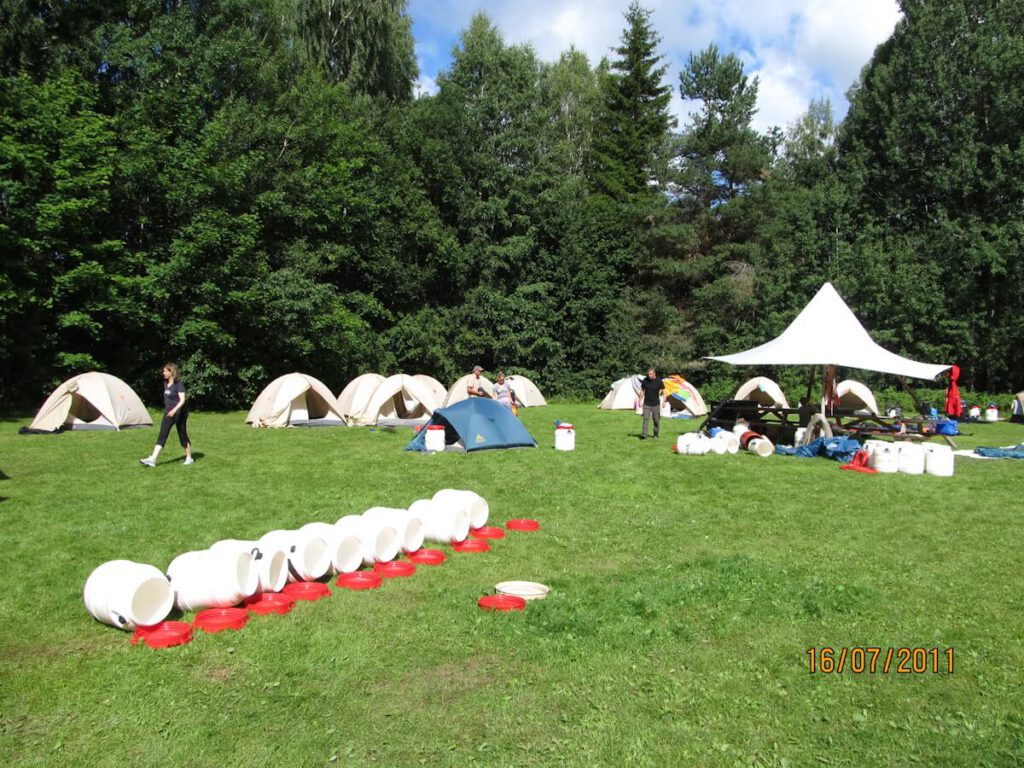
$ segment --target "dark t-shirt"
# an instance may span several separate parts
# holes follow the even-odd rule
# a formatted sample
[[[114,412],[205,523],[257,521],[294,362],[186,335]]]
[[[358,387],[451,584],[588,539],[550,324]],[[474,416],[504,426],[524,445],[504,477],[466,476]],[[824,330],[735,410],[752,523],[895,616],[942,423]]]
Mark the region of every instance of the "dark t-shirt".
[[[164,411],[166,413],[176,406],[179,401],[179,393],[184,394],[185,390],[182,383],[179,379],[170,384],[166,383],[163,391],[165,408]]]
[[[664,388],[663,380],[659,377],[651,379],[646,376],[642,380],[641,387],[644,394],[644,405],[649,406],[656,406],[660,404],[659,392]]]

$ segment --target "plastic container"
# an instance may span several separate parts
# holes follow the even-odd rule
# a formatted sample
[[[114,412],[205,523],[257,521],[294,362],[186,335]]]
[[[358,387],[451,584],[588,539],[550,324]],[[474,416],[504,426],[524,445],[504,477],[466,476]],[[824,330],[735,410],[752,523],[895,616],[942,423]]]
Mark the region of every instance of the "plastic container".
[[[383,580],[382,576],[378,573],[371,571],[359,571],[357,572],[339,575],[336,581],[336,586],[350,590],[360,590],[375,589],[381,587]]]
[[[518,596],[503,594],[497,594],[482,597],[477,600],[478,607],[484,610],[497,612],[520,611],[525,610],[527,601],[523,598]]]
[[[421,546],[424,539],[439,543],[447,543],[466,540],[470,530],[470,515],[465,506],[453,503],[444,503],[433,500],[421,499],[410,505],[409,513],[415,515],[422,523]],[[407,551],[415,551],[421,547],[407,547]]]
[[[444,425],[437,425],[431,424],[426,427],[425,444],[425,450],[431,452],[440,452],[445,450],[445,429]]]
[[[335,524],[339,529],[355,532],[361,543],[361,552],[364,565],[372,565],[379,561],[389,561],[395,558],[402,547],[402,542],[396,529],[377,520],[369,520],[357,515],[348,515],[339,519]]]
[[[247,608],[213,608],[201,611],[197,613],[193,622],[193,627],[201,629],[208,633],[214,633],[226,630],[240,630],[247,624],[249,617],[249,612]]]
[[[227,539],[220,541],[210,547],[211,552],[233,552],[241,551],[248,552],[252,557],[258,580],[257,592],[279,592],[288,581],[288,556],[284,548],[280,546],[261,547],[257,541]]]
[[[142,642],[151,648],[158,649],[172,647],[189,643],[192,638],[192,627],[188,623],[179,621],[164,621],[155,625],[137,628],[130,642],[134,645]]]
[[[469,539],[462,542],[454,542],[452,545],[454,551],[462,553],[481,553],[490,551],[490,547],[487,541],[482,539]]]
[[[166,618],[174,606],[175,599],[173,590],[166,576],[154,566],[125,560],[113,560],[102,564],[92,571],[83,588],[83,600],[88,613],[99,621],[124,630],[132,630],[139,626],[157,625]]]
[[[329,574],[354,572],[362,565],[362,552],[361,541],[354,531],[346,530],[324,522],[313,522],[300,527],[299,532],[322,538],[326,542],[330,566],[328,570]]]
[[[250,612],[260,615],[275,614],[285,614],[291,611],[295,604],[295,599],[285,594],[268,592],[254,595],[245,600],[244,604]]]
[[[489,515],[489,505],[483,497],[473,491],[457,489],[442,489],[433,495],[432,500],[446,506],[450,505],[462,508],[468,513],[471,527],[478,528],[486,525]]]
[[[417,565],[426,565],[435,566],[443,564],[446,560],[446,556],[441,550],[433,549],[421,549],[414,552],[407,553],[406,556],[409,561]]]
[[[298,581],[286,585],[282,593],[297,600],[313,601],[332,596],[328,586],[322,582],[312,581]]]
[[[980,406],[970,406],[968,413],[969,417],[976,419],[980,418],[982,414]]]
[[[997,422],[999,418],[999,412],[997,407],[990,406],[985,409],[984,414],[984,421],[989,422]]]
[[[507,521],[505,526],[507,530],[526,531],[535,531],[539,530],[541,526],[537,520],[525,518],[521,518],[519,519],[512,519]]]
[[[235,549],[218,551],[206,550],[187,552],[176,557],[169,565],[167,571],[171,586],[174,590],[176,606],[183,611],[194,611],[206,608],[235,606],[256,592],[259,585],[259,574],[249,551]]]
[[[950,477],[954,475],[955,459],[951,446],[946,445],[929,445],[925,447],[925,472],[930,475],[942,477]]]
[[[900,473],[915,475],[920,475],[924,473],[925,469],[925,455],[924,448],[920,445],[912,443],[904,443],[899,446],[897,468]]]
[[[381,507],[373,507],[363,512],[361,517],[374,525],[379,525],[392,528],[397,532],[401,548],[405,551],[414,551],[422,547],[425,533],[423,518],[412,507],[408,509]],[[395,557],[379,558],[383,561],[390,561]]]
[[[308,531],[282,530],[274,530],[263,535],[258,543],[261,548],[281,548],[287,553],[289,564],[289,582],[306,581],[320,578],[326,574],[332,565],[327,543],[322,536],[311,535]]]
[[[477,539],[500,539],[505,537],[505,533],[502,528],[495,526],[486,526],[470,530],[470,537]]]
[[[557,426],[555,432],[555,449],[562,451],[573,451],[575,448],[575,431],[573,425],[568,423],[562,423]]]
[[[752,453],[763,458],[774,455],[775,449],[773,443],[768,439],[764,437],[757,437],[749,441],[747,445],[747,450]]]
[[[885,474],[890,474],[898,472],[898,455],[894,446],[886,445],[876,446],[871,454],[869,462],[870,467],[876,469],[878,473]]]
[[[548,586],[537,582],[525,581],[506,581],[500,583],[495,586],[496,593],[506,595],[510,595],[522,598],[527,601],[542,599],[546,598],[551,589]]]
[[[406,577],[410,577],[416,573],[416,566],[411,562],[397,560],[385,563],[378,563],[374,565],[374,572],[385,578]]]

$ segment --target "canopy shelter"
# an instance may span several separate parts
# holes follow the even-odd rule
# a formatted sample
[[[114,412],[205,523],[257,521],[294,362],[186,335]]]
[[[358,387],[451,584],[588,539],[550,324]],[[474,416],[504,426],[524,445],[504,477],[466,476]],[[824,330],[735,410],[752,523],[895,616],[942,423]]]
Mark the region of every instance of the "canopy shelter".
[[[255,427],[323,426],[340,426],[346,423],[336,399],[323,382],[307,374],[293,372],[275,379],[260,393],[246,417],[246,422]]]
[[[641,375],[632,375],[618,380],[612,383],[608,392],[598,407],[607,410],[634,410],[639,407],[640,387]]]
[[[508,383],[515,394],[519,405],[526,407],[544,406],[548,404],[542,393],[533,381],[526,377],[518,374],[507,376]]]
[[[457,446],[468,452],[490,449],[521,447],[536,447],[536,442],[523,425],[508,408],[492,399],[473,397],[435,411],[427,426],[441,425],[445,427],[445,446]],[[411,451],[425,451],[427,428],[420,430],[405,449]]]
[[[707,414],[708,409],[700,393],[695,386],[680,375],[676,374],[662,378],[665,391],[665,405],[669,412],[682,411],[693,416],[702,416]]]
[[[363,409],[351,417],[352,423],[359,425],[385,424],[396,425],[426,422],[439,405],[431,387],[410,375],[398,374],[389,377],[380,383]]]
[[[459,402],[470,398],[468,391],[468,383],[474,378],[473,374],[469,374],[462,377],[452,384],[448,391],[444,406],[447,407]],[[481,376],[482,386],[488,397],[493,397],[493,384],[486,377]]]
[[[739,401],[744,400],[757,402],[761,404],[783,408],[790,408],[788,400],[778,384],[768,377],[758,376],[750,379],[740,386],[732,399]]]
[[[91,371],[70,378],[55,389],[41,407],[29,428],[33,432],[52,432],[64,429],[81,430],[119,430],[128,428],[153,426],[152,419],[138,396],[126,382],[112,375],[95,371]]]
[[[839,407],[866,412],[876,416],[880,415],[876,399],[870,389],[862,383],[854,380],[845,380],[837,384],[836,391]]]
[[[378,386],[384,381],[385,377],[377,373],[363,373],[348,383],[339,395],[337,399],[340,411],[344,417],[348,418],[364,410]]]

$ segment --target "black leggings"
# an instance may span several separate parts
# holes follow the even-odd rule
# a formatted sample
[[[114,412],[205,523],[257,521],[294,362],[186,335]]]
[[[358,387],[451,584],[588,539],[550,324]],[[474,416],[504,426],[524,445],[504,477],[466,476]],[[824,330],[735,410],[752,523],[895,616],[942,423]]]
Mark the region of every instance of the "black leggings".
[[[182,410],[174,417],[170,417],[165,413],[161,422],[160,431],[156,444],[162,448],[165,444],[170,432],[172,425],[176,425],[177,429],[177,433],[182,447],[187,448],[190,443],[187,432],[186,427],[188,416],[188,410]]]

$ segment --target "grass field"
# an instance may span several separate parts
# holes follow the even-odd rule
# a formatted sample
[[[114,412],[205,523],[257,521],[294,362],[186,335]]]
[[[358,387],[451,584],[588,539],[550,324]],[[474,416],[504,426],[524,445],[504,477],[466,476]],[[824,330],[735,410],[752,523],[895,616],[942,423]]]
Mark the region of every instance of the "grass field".
[[[954,479],[845,473],[830,461],[734,456],[677,457],[669,449],[686,422],[666,422],[661,440],[638,441],[639,417],[577,405],[552,405],[523,415],[540,448],[469,455],[405,453],[411,430],[334,429],[255,431],[243,424],[243,413],[194,414],[189,423],[199,460],[184,468],[173,437],[156,470],[141,467],[156,430],[16,436],[25,419],[0,421],[0,519],[3,533],[0,644],[0,765],[48,765],[307,766],[331,765],[635,766],[1007,766],[1024,764],[1023,462],[958,460]],[[337,590],[330,599],[300,605],[288,616],[255,617],[243,631],[198,636],[187,646],[160,651],[129,645],[129,635],[91,620],[81,602],[82,584],[96,564],[122,557],[165,567],[175,555],[228,537],[255,538],[266,531],[359,512],[372,505],[405,506],[444,487],[474,489],[490,501],[492,521],[524,516],[540,519],[541,532],[510,534],[486,554],[451,554],[446,563],[364,594]],[[954,648],[954,673],[876,674],[810,674],[808,648],[856,646]],[[515,577],[551,584],[552,596],[518,615],[482,614],[474,602],[497,582]],[[1024,442],[1024,427],[1003,424],[971,426],[964,447]],[[553,420],[577,424],[577,451],[553,451]]]

